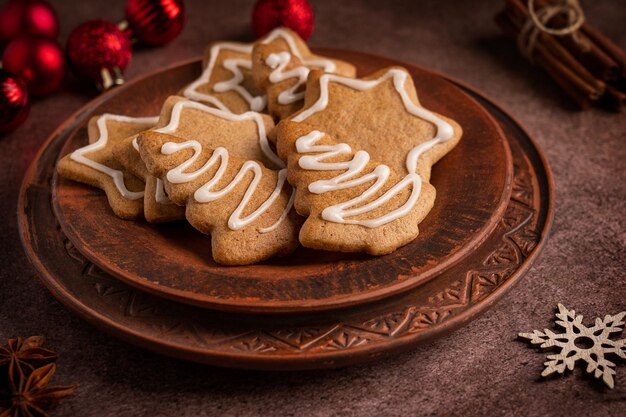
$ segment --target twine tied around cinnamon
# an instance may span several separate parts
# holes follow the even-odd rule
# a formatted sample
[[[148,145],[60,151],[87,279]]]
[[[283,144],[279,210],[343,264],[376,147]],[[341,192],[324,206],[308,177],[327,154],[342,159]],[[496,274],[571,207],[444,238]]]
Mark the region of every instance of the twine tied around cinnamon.
[[[578,0],[559,0],[557,3],[548,5],[537,10],[535,9],[534,0],[528,0],[528,9],[530,16],[520,31],[517,39],[518,47],[523,55],[532,62],[533,60],[532,56],[538,37],[541,32],[556,36],[564,36],[571,35],[573,41],[584,51],[589,50],[590,47],[588,39],[582,37],[578,31],[585,22],[585,17]],[[567,22],[565,26],[557,29],[548,27],[547,25],[551,19],[559,15],[564,16]]]

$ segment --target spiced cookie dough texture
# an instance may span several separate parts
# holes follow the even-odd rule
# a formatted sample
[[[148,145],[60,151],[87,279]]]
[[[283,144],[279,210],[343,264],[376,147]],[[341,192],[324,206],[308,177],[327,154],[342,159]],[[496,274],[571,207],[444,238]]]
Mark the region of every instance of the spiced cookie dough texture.
[[[289,181],[296,189],[295,208],[299,214],[307,217],[300,233],[300,242],[307,247],[349,252],[363,251],[375,255],[386,254],[415,239],[419,233],[418,225],[433,207],[436,191],[429,182],[431,167],[457,144],[462,134],[461,127],[454,121],[423,108],[419,103],[411,77],[404,68],[395,67],[382,70],[362,79],[354,79],[312,70],[307,81],[304,109],[278,124],[277,133],[277,144],[279,155],[288,161]]]
[[[328,72],[353,77],[356,73],[355,67],[343,61],[323,57],[312,54],[305,42],[294,32],[286,28],[277,28],[254,43],[226,42],[221,41],[212,43],[206,49],[203,64],[204,69],[200,77],[182,90],[181,95],[189,99],[207,104],[225,111],[239,114],[249,111],[261,112],[266,110],[275,117],[284,118],[296,111],[302,106],[303,89],[308,73],[311,69],[320,69]]]
[[[187,100],[182,100],[173,104],[170,122],[165,126],[139,134],[137,141],[141,156],[150,175],[162,180],[169,198],[176,204],[186,206],[186,217],[190,224],[201,232],[211,235],[212,255],[216,262],[228,265],[250,264],[270,257],[288,254],[297,247],[301,218],[292,210],[293,190],[286,181],[287,171],[284,164],[272,150],[267,139],[267,131],[274,127],[271,117],[252,112],[237,115]]]
[[[131,220],[143,218],[144,194],[145,185],[142,178],[135,175],[121,164],[117,160],[113,155],[113,147],[127,137],[136,134],[153,126],[159,118],[153,117],[133,117],[111,114],[103,114],[91,118],[87,126],[89,144],[76,150],[62,158],[57,165],[57,170],[60,175],[66,178],[102,189],[105,193],[112,210],[120,218]]]

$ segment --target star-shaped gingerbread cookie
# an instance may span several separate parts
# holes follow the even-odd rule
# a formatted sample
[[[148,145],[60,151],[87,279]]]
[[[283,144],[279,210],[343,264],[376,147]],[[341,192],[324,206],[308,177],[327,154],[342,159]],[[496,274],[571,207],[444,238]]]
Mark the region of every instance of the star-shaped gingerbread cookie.
[[[460,126],[452,120],[425,109],[419,103],[412,79],[406,70],[395,67],[382,70],[362,79],[355,79],[314,71],[309,75],[303,109],[279,124],[277,131],[279,154],[288,160],[289,181],[297,189],[295,207],[299,214],[308,216],[300,235],[300,241],[304,246],[350,252],[363,251],[376,255],[390,252],[414,239],[419,234],[418,225],[434,205],[435,189],[429,182],[431,167],[457,144],[462,134]]]
[[[227,42],[216,42],[209,45],[205,51],[203,63],[203,71],[200,77],[185,88],[181,94],[189,99],[211,105],[222,110],[238,114],[250,111],[262,111],[266,106],[266,97],[263,91],[254,84],[252,77],[252,62],[251,58],[253,43]]]
[[[61,176],[102,189],[106,194],[109,204],[116,215],[124,219],[140,219],[143,213],[144,182],[126,169],[114,158],[112,150],[114,146],[128,136],[136,134],[153,126],[157,121],[157,117],[133,117],[111,114],[104,114],[90,119],[88,126],[88,132],[89,144],[72,152],[61,159],[57,165],[58,172]]]

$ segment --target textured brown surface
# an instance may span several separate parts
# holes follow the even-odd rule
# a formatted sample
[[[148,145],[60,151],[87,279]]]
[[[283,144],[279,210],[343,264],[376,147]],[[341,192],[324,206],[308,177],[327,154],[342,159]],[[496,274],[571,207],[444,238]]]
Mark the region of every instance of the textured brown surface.
[[[616,389],[608,391],[580,376],[580,369],[566,378],[541,382],[537,380],[545,356],[514,340],[516,332],[551,326],[552,309],[558,301],[585,314],[587,319],[624,309],[625,233],[624,116],[599,111],[575,112],[550,81],[519,58],[509,40],[501,38],[491,19],[501,2],[453,2],[407,2],[390,8],[382,2],[316,2],[318,27],[311,41],[313,45],[352,48],[394,57],[445,72],[483,90],[519,118],[547,152],[556,180],[556,209],[551,238],[537,263],[518,287],[481,318],[448,337],[429,343],[410,353],[366,366],[321,372],[270,374],[223,370],[168,359],[129,346],[108,337],[68,312],[37,282],[19,244],[14,209],[20,180],[41,141],[60,123],[91,96],[71,80],[66,90],[36,103],[26,125],[0,142],[0,156],[5,173],[0,190],[0,207],[5,214],[0,245],[0,337],[41,333],[48,336],[50,347],[60,352],[58,381],[80,383],[76,397],[58,406],[54,415],[256,415],[460,415],[469,413],[484,415],[623,415],[626,410],[626,373],[623,365],[617,369]],[[190,21],[181,38],[163,49],[138,51],[127,76],[131,77],[178,60],[198,55],[207,41],[217,38],[249,39],[249,2],[228,2],[223,4],[189,2]],[[75,24],[97,16],[118,19],[124,2],[57,2],[64,39]],[[583,2],[590,21],[626,48],[626,33],[623,28],[626,8],[620,1]]]

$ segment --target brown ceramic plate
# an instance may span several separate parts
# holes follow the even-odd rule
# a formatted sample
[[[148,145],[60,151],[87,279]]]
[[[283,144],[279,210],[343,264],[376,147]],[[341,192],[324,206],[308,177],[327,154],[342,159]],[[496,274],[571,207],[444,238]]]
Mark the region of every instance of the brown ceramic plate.
[[[259,369],[300,369],[334,367],[366,361],[409,348],[426,339],[450,332],[484,311],[517,283],[533,262],[546,240],[552,217],[553,197],[553,182],[548,166],[541,152],[519,123],[494,104],[469,88],[459,85],[476,99],[497,119],[509,142],[513,158],[514,170],[512,193],[504,215],[486,241],[466,258],[427,283],[396,296],[360,306],[316,314],[250,315],[213,311],[175,303],[154,296],[118,281],[84,257],[63,233],[51,208],[54,162],[74,127],[85,122],[87,113],[77,113],[57,130],[44,145],[25,176],[18,207],[20,234],[27,254],[42,281],[56,298],[73,311],[96,326],[134,344],[176,357],[215,365]],[[90,104],[96,107],[109,98],[104,96]],[[367,57],[378,62],[390,62],[379,58]]]
[[[202,307],[249,313],[316,311],[353,305],[393,295],[429,281],[467,257],[492,234],[503,215],[509,200],[513,167],[508,142],[496,122],[477,102],[444,78],[417,67],[409,67],[421,101],[426,107],[457,120],[465,130],[460,144],[433,168],[432,181],[438,192],[434,208],[420,227],[420,235],[415,241],[387,256],[376,257],[315,251],[301,248],[288,257],[240,267],[224,267],[214,263],[211,257],[209,239],[182,222],[156,225],[121,220],[113,215],[102,191],[54,176],[53,185],[53,205],[62,230],[80,253],[107,273],[137,288],[177,301]],[[163,100],[197,77],[200,71],[200,62],[192,62],[155,73],[116,89],[84,107],[79,119],[70,125],[75,129],[61,149],[61,156],[87,143],[85,124],[90,116],[105,112],[120,113],[136,116],[157,114]],[[353,62],[362,76],[397,62],[344,51],[324,50],[322,53]]]

